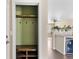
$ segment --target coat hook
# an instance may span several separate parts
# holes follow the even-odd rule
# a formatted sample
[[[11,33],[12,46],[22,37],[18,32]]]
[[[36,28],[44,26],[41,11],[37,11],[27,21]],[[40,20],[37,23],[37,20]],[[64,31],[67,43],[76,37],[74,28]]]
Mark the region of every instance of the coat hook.
[[[27,20],[26,23],[27,25]]]
[[[6,38],[8,38],[8,35],[6,35]]]
[[[22,23],[20,22],[19,22],[20,24]]]
[[[34,22],[31,23],[34,24]]]

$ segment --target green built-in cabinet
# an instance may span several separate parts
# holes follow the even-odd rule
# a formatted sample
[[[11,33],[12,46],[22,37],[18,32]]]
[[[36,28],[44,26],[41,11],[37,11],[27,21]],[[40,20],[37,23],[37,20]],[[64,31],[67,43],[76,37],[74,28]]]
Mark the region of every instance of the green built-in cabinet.
[[[29,18],[31,17],[25,18],[19,17],[17,18],[16,16],[16,45],[37,45],[38,41],[38,18],[37,17],[35,18],[31,18],[33,17]],[[38,12],[37,8],[38,10],[37,6],[16,6],[16,15],[37,15],[38,16],[37,12],[38,14]]]

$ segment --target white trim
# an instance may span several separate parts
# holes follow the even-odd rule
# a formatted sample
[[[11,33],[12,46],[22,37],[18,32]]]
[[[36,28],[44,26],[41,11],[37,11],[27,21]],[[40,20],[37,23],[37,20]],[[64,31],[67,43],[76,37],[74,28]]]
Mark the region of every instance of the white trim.
[[[12,59],[16,59],[16,15],[15,11],[16,9],[16,5],[37,5],[38,7],[38,29],[39,27],[39,4],[38,3],[34,3],[22,2],[16,2],[13,0],[12,3],[12,24],[13,34],[12,32],[13,37],[12,42],[12,50],[13,48],[12,53]],[[38,42],[39,40],[39,28],[38,30]],[[38,50],[38,52],[39,52],[39,51]]]
[[[38,5],[40,3],[28,2],[17,2],[14,4],[19,5]]]
[[[16,59],[16,23],[15,10],[15,0],[12,0],[12,59]]]

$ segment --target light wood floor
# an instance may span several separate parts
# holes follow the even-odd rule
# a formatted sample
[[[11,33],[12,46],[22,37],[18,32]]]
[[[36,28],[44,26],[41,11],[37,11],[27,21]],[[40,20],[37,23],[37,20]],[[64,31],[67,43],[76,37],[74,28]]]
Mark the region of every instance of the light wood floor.
[[[48,51],[49,55],[49,59],[73,59],[73,55],[67,55],[65,56],[60,53],[57,51],[56,50],[52,50],[52,39],[50,37],[48,40],[48,48],[49,46]]]

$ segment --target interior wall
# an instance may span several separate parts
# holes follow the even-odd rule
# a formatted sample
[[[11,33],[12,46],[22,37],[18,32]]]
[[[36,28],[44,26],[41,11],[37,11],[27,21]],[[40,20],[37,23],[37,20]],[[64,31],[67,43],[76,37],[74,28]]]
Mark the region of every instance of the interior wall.
[[[53,18],[57,18],[58,20],[61,19],[73,19],[73,1],[71,0],[48,0],[48,16],[50,21],[52,17]]]
[[[56,19],[57,21],[55,24],[60,27],[63,27],[64,25],[68,26],[69,24],[72,28],[73,26],[73,1],[71,0],[48,0],[48,23],[52,23],[53,23],[53,19]],[[51,30],[52,29],[49,29],[49,33]],[[49,25],[50,25],[51,24],[49,24]]]

